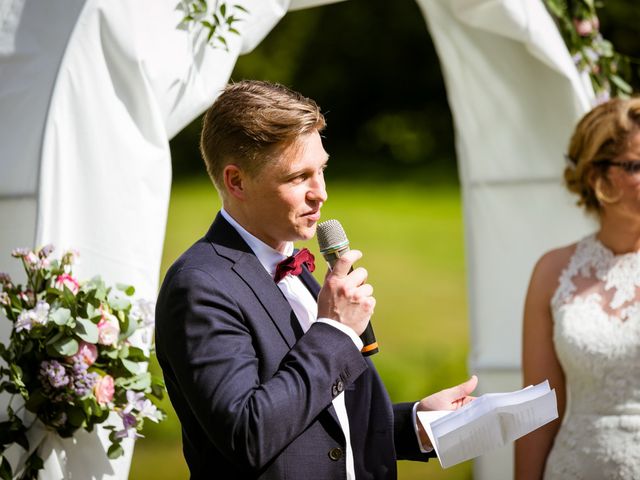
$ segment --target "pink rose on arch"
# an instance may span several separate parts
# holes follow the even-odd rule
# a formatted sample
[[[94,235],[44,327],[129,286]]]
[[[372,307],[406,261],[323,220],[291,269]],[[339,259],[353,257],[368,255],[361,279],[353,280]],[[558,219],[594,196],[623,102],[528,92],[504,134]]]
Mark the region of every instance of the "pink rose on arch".
[[[586,37],[598,31],[599,29],[599,21],[598,17],[594,17],[590,19],[574,19],[573,23],[577,33],[582,37]]]
[[[80,286],[78,281],[69,274],[65,273],[65,274],[60,275],[56,278],[55,285],[56,289],[62,290],[65,286],[75,295],[79,290]]]
[[[114,379],[109,375],[105,375],[99,379],[96,383],[94,387],[94,392],[97,402],[101,405],[105,405],[111,402],[113,398],[115,392],[114,383]]]
[[[102,317],[97,326],[98,328],[98,343],[104,345],[116,345],[120,331],[118,319],[112,314],[103,310]]]
[[[82,341],[79,344],[79,348],[77,353],[67,359],[71,362],[81,361],[88,366],[91,366],[96,360],[98,356],[98,350],[96,345]]]

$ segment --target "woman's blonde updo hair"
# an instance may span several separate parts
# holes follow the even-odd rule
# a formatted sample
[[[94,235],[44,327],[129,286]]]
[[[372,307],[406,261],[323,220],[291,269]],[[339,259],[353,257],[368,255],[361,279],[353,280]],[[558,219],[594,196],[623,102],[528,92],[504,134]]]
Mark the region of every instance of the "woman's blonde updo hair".
[[[583,205],[588,212],[600,213],[602,203],[610,203],[618,200],[606,175],[608,165],[605,161],[615,159],[627,149],[630,136],[640,130],[640,98],[626,99],[615,98],[597,106],[584,116],[577,125],[570,141],[568,155],[568,165],[564,173],[565,182],[568,189],[579,196],[578,205]]]

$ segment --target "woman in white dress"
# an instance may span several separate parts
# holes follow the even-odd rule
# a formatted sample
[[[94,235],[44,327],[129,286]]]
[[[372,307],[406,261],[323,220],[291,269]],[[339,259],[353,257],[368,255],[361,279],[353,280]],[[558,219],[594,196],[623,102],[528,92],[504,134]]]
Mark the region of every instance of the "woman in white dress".
[[[525,304],[523,339],[523,365],[524,385],[531,385],[548,378],[558,397],[559,419],[520,439],[516,444],[516,476],[517,480],[534,479],[640,479],[640,99],[615,99],[594,108],[579,122],[570,142],[565,179],[568,189],[579,196],[578,203],[599,219],[599,230],[571,245],[550,251],[540,258],[533,272]]]

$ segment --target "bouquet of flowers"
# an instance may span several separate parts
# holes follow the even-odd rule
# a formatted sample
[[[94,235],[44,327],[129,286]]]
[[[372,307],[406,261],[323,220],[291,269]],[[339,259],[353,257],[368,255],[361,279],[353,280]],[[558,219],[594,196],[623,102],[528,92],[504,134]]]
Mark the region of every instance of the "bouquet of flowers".
[[[69,437],[80,428],[90,431],[114,412],[121,418],[115,425],[109,423],[111,445],[107,453],[110,458],[116,458],[123,453],[121,440],[138,436],[146,419],[158,422],[164,418],[164,413],[156,407],[150,398],[162,398],[164,387],[162,380],[151,376],[147,370],[149,338],[144,338],[153,323],[152,308],[148,302],[133,300],[134,287],[125,285],[107,286],[99,276],[82,283],[73,276],[72,267],[77,255],[74,251],[65,252],[59,260],[50,258],[53,247],[47,246],[35,251],[15,249],[11,256],[21,260],[27,277],[25,285],[15,285],[7,274],[0,274],[0,322],[4,316],[13,324],[8,345],[0,344],[0,391],[12,394],[7,410],[8,419],[0,423],[0,455],[10,444],[17,444],[29,451],[27,432],[35,420],[63,437]],[[20,478],[35,478],[43,463],[35,449],[26,462]],[[14,473],[4,454],[0,466],[0,478],[12,478]],[[11,405],[16,397],[23,399],[18,407]]]

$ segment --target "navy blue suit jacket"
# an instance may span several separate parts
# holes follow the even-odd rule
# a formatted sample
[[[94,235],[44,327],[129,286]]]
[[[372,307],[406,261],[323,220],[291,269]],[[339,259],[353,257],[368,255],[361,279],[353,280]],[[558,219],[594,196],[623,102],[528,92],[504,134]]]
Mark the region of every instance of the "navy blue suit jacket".
[[[332,405],[333,398],[344,390],[357,480],[396,478],[396,458],[426,460],[428,456],[420,453],[414,431],[410,403],[392,405],[372,362],[361,354],[348,336],[332,326],[316,323],[304,334],[287,300],[251,250],[232,226],[219,213],[208,233],[181,256],[168,271],[159,294],[156,310],[156,350],[171,401],[181,422],[184,454],[193,479],[289,479],[338,480],[346,477],[345,438]],[[319,285],[307,270],[300,277],[314,295],[318,295]]]

